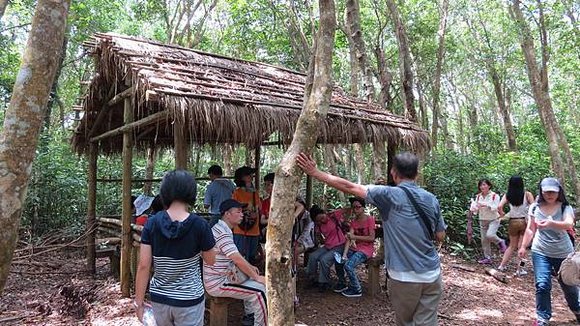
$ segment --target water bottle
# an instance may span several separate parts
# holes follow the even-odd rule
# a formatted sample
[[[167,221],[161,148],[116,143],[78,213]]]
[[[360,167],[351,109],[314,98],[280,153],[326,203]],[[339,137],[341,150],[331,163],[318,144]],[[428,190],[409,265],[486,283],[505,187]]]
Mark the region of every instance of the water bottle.
[[[145,308],[144,306],[143,319],[143,325],[146,326],[156,326],[156,323],[153,311],[154,310],[150,307],[146,306]]]

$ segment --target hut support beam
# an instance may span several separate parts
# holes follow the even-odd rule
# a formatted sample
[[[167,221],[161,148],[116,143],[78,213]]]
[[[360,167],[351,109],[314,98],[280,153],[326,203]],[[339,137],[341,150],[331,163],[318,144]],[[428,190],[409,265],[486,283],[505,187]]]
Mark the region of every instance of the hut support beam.
[[[394,185],[394,181],[392,176],[390,172],[393,166],[393,161],[394,157],[396,154],[397,147],[394,143],[390,142],[388,143],[387,152],[387,184],[390,185]]]
[[[98,113],[92,128],[89,133],[89,137],[93,137],[96,132],[98,126],[100,126],[110,109],[112,105],[116,103],[115,101],[111,104],[113,100],[122,94],[125,94],[125,92],[129,91],[131,92],[126,93],[125,97],[131,94],[133,89],[132,86],[128,89],[113,97],[116,87],[114,83],[110,89],[107,95],[107,99],[108,98],[114,97],[102,106],[100,111]]]
[[[175,117],[174,124],[174,141],[175,163],[175,169],[188,169],[188,152],[186,136],[184,121],[179,117]]]
[[[146,126],[150,124],[156,123],[162,120],[167,118],[168,114],[168,111],[160,111],[137,121],[125,124],[120,127],[106,132],[90,139],[90,142],[97,142],[112,136],[127,132],[131,132],[134,128]],[[129,101],[131,99],[126,99]]]
[[[261,150],[261,146],[257,144],[255,151],[254,164],[255,170],[256,168],[255,179],[255,183],[254,188],[255,188],[257,192],[259,192],[260,186],[260,166]]]
[[[132,246],[131,227],[131,218],[132,214],[131,205],[131,190],[132,168],[132,161],[133,137],[132,128],[127,128],[123,134],[123,149],[122,153],[123,167],[122,196],[122,243],[121,256],[120,277],[121,289],[123,297],[130,297],[131,272],[130,267],[130,258]],[[132,102],[130,98],[125,98],[124,105],[124,126],[130,125],[133,119],[133,113]]]
[[[87,270],[93,275],[96,271],[96,250],[95,245],[96,223],[96,204],[97,172],[98,145],[93,143],[89,144],[88,167],[88,178],[87,201],[88,199],[87,208],[87,218],[86,225],[87,237],[86,241],[87,253]]]

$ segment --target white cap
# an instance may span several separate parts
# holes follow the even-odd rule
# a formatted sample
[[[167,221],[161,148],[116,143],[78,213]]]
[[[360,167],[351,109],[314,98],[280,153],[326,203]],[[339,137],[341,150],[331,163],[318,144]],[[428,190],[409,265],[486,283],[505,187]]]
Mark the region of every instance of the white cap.
[[[136,211],[136,216],[140,216],[141,215],[148,209],[149,209],[154,199],[154,197],[150,197],[145,195],[139,195],[135,200],[133,204],[134,204]]]

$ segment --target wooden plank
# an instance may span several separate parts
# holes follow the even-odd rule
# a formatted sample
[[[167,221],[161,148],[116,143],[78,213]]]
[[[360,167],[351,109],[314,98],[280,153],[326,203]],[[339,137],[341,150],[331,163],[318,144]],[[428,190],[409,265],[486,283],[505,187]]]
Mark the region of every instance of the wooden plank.
[[[125,124],[120,127],[106,132],[97,136],[91,138],[89,142],[96,142],[100,140],[127,132],[131,131],[136,128],[146,126],[150,124],[155,123],[167,118],[170,112],[167,111],[161,111],[134,122]]]
[[[132,161],[133,141],[132,128],[128,128],[123,131],[123,148],[122,152],[123,168],[122,195],[122,242],[120,268],[120,284],[123,297],[130,297],[131,293],[130,288],[131,281],[130,260],[132,246],[131,227],[132,210],[131,195]],[[124,127],[131,125],[133,121],[133,113],[132,102],[130,98],[125,98],[124,105]]]

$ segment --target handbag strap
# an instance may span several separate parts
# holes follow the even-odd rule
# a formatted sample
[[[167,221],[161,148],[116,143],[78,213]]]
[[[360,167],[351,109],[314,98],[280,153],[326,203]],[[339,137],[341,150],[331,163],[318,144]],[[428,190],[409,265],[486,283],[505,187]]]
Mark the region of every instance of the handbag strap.
[[[401,186],[399,186],[405,193],[407,196],[409,200],[419,215],[425,230],[426,234],[430,240],[434,240],[434,234],[433,229],[429,220],[429,219],[423,210],[418,204],[416,200],[413,195],[412,195],[410,190],[405,187]]]

